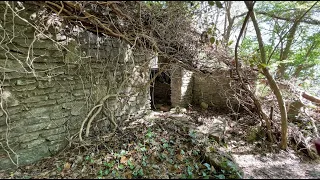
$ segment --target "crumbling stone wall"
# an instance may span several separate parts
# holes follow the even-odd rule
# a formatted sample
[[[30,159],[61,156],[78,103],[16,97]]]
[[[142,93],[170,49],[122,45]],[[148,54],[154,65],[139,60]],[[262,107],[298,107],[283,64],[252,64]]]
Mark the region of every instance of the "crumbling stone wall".
[[[171,100],[174,108],[176,106],[186,107],[190,104],[199,105],[203,102],[214,109],[219,110],[225,110],[231,108],[238,108],[239,103],[235,96],[235,91],[231,87],[236,88],[236,81],[232,81],[230,77],[230,70],[226,68],[217,68],[209,74],[204,74],[196,72],[192,72],[184,69],[180,67],[175,67],[177,68],[173,68],[171,84]],[[254,88],[254,83],[256,80],[257,74],[249,69],[243,68],[244,75],[249,81],[250,85]]]
[[[205,75],[201,74],[194,74],[193,103],[199,105],[203,102],[214,108],[219,109],[223,109],[228,108],[228,104],[226,103],[230,103],[229,106],[230,108],[230,105],[234,104],[234,99],[232,98],[234,93],[230,88],[230,78],[228,78],[229,74],[229,70],[216,70],[211,74],[212,76]]]
[[[114,117],[117,122],[141,115],[150,108],[150,100],[149,87],[145,85],[149,78],[149,70],[146,56],[142,53],[134,52],[124,43],[116,39],[103,39],[87,32],[83,32],[75,39],[68,38],[58,43],[58,33],[52,33],[51,37],[46,37],[29,24],[17,17],[13,18],[12,13],[4,3],[0,1],[0,17],[1,23],[0,30],[3,35],[0,44],[0,83],[1,87],[0,130],[0,169],[5,169],[13,166],[12,161],[20,165],[34,162],[42,158],[56,153],[67,145],[68,141],[78,133],[81,124],[92,107],[105,95],[118,93],[119,96],[108,99],[106,103],[109,117]],[[99,125],[99,132],[109,132],[111,128],[108,120]],[[29,21],[32,12],[27,9],[19,12],[19,15]],[[90,134],[98,133],[91,128]],[[8,154],[12,159],[10,161]]]
[[[230,89],[230,85],[229,70],[222,69],[214,71],[211,75],[205,74],[195,73],[184,69],[180,67],[175,67],[172,72],[171,87],[171,99],[173,107],[177,106],[186,107],[190,104],[200,105],[203,102],[214,108],[219,109],[227,108],[237,103],[233,97],[234,92]]]

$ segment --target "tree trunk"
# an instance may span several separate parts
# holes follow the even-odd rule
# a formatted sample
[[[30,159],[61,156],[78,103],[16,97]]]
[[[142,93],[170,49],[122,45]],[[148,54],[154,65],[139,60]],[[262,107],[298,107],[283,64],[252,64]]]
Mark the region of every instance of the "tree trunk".
[[[296,78],[298,77],[303,68],[303,65],[299,64],[301,65],[298,65],[297,69],[296,67],[294,74],[293,72],[293,77]]]
[[[226,22],[225,22],[224,33],[224,44],[226,48],[228,46],[228,44],[230,37],[231,32],[235,17],[231,18],[231,11],[230,13],[232,2],[230,1],[225,1],[226,3],[225,9],[226,9],[225,19],[226,20],[224,21],[228,21],[228,25],[226,25]]]
[[[238,55],[237,51],[240,39],[245,30],[247,23],[251,13],[253,13],[253,10],[254,2],[245,2],[249,10],[244,20],[244,22],[240,31],[240,33],[236,43],[235,50],[235,55],[236,71],[242,86],[246,92],[248,92],[253,100],[257,108],[261,115],[263,120],[265,120],[267,128],[267,134],[272,144],[274,141],[274,139],[271,133],[271,123],[267,116],[264,112],[258,99],[256,98],[254,93],[250,90],[249,86],[245,85],[244,80],[243,82],[242,76],[239,70]]]
[[[282,95],[277,84],[276,83],[274,79],[271,75],[269,71],[266,67],[262,66],[262,70],[270,85],[270,87],[273,91],[277,99],[280,111],[281,119],[281,149],[287,149],[287,141],[288,135],[287,131],[288,127],[287,122],[287,114],[285,104],[283,100]],[[264,65],[267,61],[266,57],[266,53],[264,47],[262,37],[254,12],[253,11],[250,15],[251,18],[256,32],[260,50],[261,60]],[[246,2],[247,8],[248,6]]]
[[[282,95],[279,88],[274,79],[269,72],[270,71],[266,68],[262,68],[263,72],[267,79],[271,89],[272,89],[275,95],[278,102],[279,107],[280,111],[281,119],[281,149],[285,150],[286,148],[287,150],[287,141],[288,135],[287,131],[288,127],[287,119],[287,115],[285,103],[284,103]]]
[[[280,61],[286,60],[288,57],[292,43],[293,43],[294,36],[298,27],[300,21],[295,21],[288,35],[286,45],[284,50],[280,59]],[[284,63],[281,63],[278,68],[277,78],[278,76],[281,79],[283,79],[285,74],[286,66]]]

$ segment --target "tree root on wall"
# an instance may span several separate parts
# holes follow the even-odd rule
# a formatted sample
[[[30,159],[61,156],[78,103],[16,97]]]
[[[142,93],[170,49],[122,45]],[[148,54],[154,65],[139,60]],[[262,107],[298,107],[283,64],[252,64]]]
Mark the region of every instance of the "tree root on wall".
[[[107,100],[112,97],[116,97],[119,95],[117,94],[108,94],[105,96],[100,100],[98,105],[94,106],[88,114],[86,118],[83,120],[79,133],[79,139],[81,143],[83,141],[82,134],[83,129],[84,125],[89,118],[88,124],[87,122],[86,132],[85,136],[88,137],[89,135],[91,124],[94,119],[101,111],[106,100]],[[111,116],[113,117],[109,118],[109,119],[111,123],[115,126],[112,132],[115,132],[117,125],[114,120],[114,116],[112,114]],[[97,109],[95,113],[92,116],[90,115],[95,111],[93,110]],[[103,112],[106,116],[106,112],[104,111]],[[91,118],[89,117],[91,116]]]

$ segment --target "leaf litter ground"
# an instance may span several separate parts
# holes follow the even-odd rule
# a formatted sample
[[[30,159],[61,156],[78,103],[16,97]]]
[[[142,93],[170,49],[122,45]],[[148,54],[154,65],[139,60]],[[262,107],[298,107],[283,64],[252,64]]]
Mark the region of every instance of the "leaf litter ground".
[[[287,152],[276,150],[277,148],[268,147],[262,142],[258,142],[251,144],[245,141],[246,132],[245,131],[246,127],[239,121],[235,122],[231,122],[229,116],[200,110],[185,116],[173,115],[169,113],[160,113],[154,112],[152,118],[146,119],[138,119],[125,129],[119,131],[109,139],[102,141],[93,142],[94,145],[72,145],[67,149],[52,157],[45,158],[39,162],[29,165],[18,168],[20,169],[0,171],[0,178],[20,179],[57,178],[93,178],[97,179],[114,178],[126,178],[128,179],[139,178],[212,178],[223,179],[228,177],[229,172],[223,169],[215,167],[205,156],[206,148],[209,146],[221,149],[231,152],[233,158],[245,172],[243,178],[320,178],[320,166],[318,162],[312,161],[303,158],[292,151]],[[214,122],[216,117],[228,121],[230,130],[225,131],[220,129],[221,133],[226,133],[223,140],[211,135],[210,131],[202,134],[197,131],[203,127],[216,126],[209,123]]]

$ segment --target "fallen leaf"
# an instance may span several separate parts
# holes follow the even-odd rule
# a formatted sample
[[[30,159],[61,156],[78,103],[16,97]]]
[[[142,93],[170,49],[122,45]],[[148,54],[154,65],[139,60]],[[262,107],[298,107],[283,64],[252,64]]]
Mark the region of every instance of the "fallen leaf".
[[[127,165],[128,158],[126,156],[122,156],[120,160],[120,163]]]
[[[179,154],[176,155],[176,156],[179,161],[183,161],[183,155]]]
[[[187,152],[187,153],[190,157],[192,154],[192,150],[188,151]]]
[[[132,179],[132,173],[131,172],[127,172],[126,174],[125,172],[125,177],[128,179]]]
[[[50,173],[48,172],[44,172],[40,174],[40,177],[44,178]]]
[[[112,159],[113,159],[113,155],[109,154],[107,154],[104,159],[105,160],[108,162]]]
[[[71,166],[71,164],[67,162],[64,164],[64,170],[69,170]]]
[[[127,155],[131,155],[137,152],[134,150],[132,150],[128,152]]]

